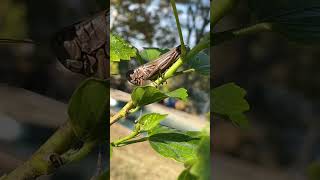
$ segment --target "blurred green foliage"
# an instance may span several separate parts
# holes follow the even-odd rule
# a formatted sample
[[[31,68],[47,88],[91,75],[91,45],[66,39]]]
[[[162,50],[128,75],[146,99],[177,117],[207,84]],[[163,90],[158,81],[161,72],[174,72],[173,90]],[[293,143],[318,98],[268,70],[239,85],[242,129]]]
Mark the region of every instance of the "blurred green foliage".
[[[320,164],[319,162],[315,162],[308,166],[307,170],[307,174],[308,180],[319,180],[320,178]]]
[[[11,0],[1,0],[0,3],[0,38],[13,38],[17,39],[25,37],[27,33],[26,12],[27,10],[25,4],[19,1],[19,2]]]

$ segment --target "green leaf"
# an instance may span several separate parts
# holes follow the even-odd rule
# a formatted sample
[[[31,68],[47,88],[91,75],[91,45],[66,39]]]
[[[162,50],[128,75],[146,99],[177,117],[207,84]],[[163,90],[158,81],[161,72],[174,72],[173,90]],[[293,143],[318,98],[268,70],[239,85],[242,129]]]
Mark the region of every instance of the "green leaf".
[[[245,116],[244,117],[243,112],[248,111],[250,107],[246,100],[245,101],[244,97],[246,94],[245,90],[241,88],[233,83],[230,83],[223,85],[212,90],[211,99],[212,97],[212,106],[213,112],[223,115],[225,115],[229,117],[233,122],[241,126],[242,125],[246,125],[243,127],[247,127],[247,120]]]
[[[186,101],[188,96],[187,91],[187,90],[183,88],[178,88],[180,89],[177,89],[173,91],[166,93],[166,94],[168,97],[177,98],[181,100]]]
[[[92,78],[89,78],[82,83],[76,90],[72,96],[68,107],[68,111],[69,119],[75,133],[79,138],[83,140],[100,138],[103,140],[106,136],[108,132],[107,123],[107,107],[109,99],[109,88],[106,81],[96,79]]]
[[[117,62],[121,60],[130,60],[131,58],[136,56],[136,49],[122,38],[117,35],[111,34],[110,37],[111,41],[110,42],[110,60],[113,61],[117,61]]]
[[[180,175],[179,174],[178,180],[197,180],[197,177],[191,174],[189,169],[185,169],[185,171],[184,169]]]
[[[173,133],[177,131],[171,128],[169,128],[165,126],[157,125],[159,126],[157,126],[154,128],[148,131],[148,136],[151,136],[155,134],[166,133]]]
[[[198,180],[210,180],[211,165],[210,144],[210,137],[208,136],[203,136],[200,141],[199,146],[197,150],[197,160],[192,166],[190,170],[190,173],[197,177]]]
[[[200,52],[195,56],[190,59],[187,63],[189,66],[189,68],[191,68],[195,69],[196,72],[203,75],[209,75],[210,73],[210,59],[208,55],[203,52]]]
[[[197,132],[198,136],[199,135],[201,134],[200,138],[201,138],[198,146],[197,149],[196,157],[184,163],[184,164],[186,168],[180,175],[178,179],[181,180],[208,180],[210,179],[211,165],[210,140],[210,125],[208,124],[201,132]]]
[[[307,0],[309,1],[301,0],[296,0],[284,1],[274,0],[264,1],[254,0],[250,0],[250,6],[252,11],[261,21],[268,22],[272,23],[272,30],[283,34],[291,40],[296,41],[308,43],[318,42],[320,39],[320,1],[316,0]]]
[[[188,91],[183,88],[180,88],[168,93],[164,93],[162,92],[158,89],[154,87],[150,86],[147,86],[143,87],[136,87],[132,93],[131,98],[133,102],[136,106],[141,106],[149,104],[160,101],[164,99],[169,97],[176,98],[183,100],[187,100],[186,99],[188,95],[187,92]]]
[[[167,95],[166,95],[156,88],[151,86],[146,86],[148,87],[138,87],[134,89],[131,96],[133,103],[137,106],[141,106],[157,102],[166,98],[167,98]]]
[[[230,113],[229,116],[230,119],[235,125],[240,127],[244,129],[248,129],[250,126],[249,122],[246,116],[242,113]]]
[[[144,48],[144,50],[139,53],[142,58],[147,61],[151,61],[156,59],[162,54],[163,54],[168,51],[168,49],[152,48]]]
[[[141,117],[138,121],[138,124],[140,124],[140,131],[149,131],[151,130],[160,124],[160,122],[164,120],[167,115],[164,114],[164,115],[157,113],[149,113],[151,114],[146,114]]]
[[[149,142],[152,148],[156,151],[161,155],[165,157],[170,158],[183,163],[187,162],[196,157],[196,150],[200,139],[199,136],[193,137],[192,134],[185,133],[178,131],[171,130],[168,132],[153,133],[158,130],[155,128],[150,132],[148,132],[149,136]],[[166,129],[162,129],[160,130],[164,130]]]

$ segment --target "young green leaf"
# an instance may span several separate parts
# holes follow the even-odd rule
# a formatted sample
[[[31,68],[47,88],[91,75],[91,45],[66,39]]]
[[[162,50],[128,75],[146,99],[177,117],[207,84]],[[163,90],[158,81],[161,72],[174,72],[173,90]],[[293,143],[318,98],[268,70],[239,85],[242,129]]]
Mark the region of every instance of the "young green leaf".
[[[158,125],[157,127],[156,125],[156,127],[152,129],[147,132],[149,137],[150,136],[151,136],[155,134],[166,133],[172,133],[176,132],[176,130],[171,128],[169,128],[165,126]]]
[[[184,164],[186,168],[180,175],[178,179],[181,180],[209,180],[210,178],[211,167],[210,158],[211,160],[210,151],[210,128],[209,124],[200,132],[198,132],[199,136],[201,133],[200,139],[201,137],[199,144],[197,148],[196,158],[188,161],[184,163]]]
[[[199,134],[193,132],[191,133],[186,132],[182,132],[175,130],[166,128],[162,128],[158,129],[159,126],[148,132],[149,138],[149,142],[152,148],[160,154],[165,157],[173,159],[179,162],[185,163],[195,158],[196,158],[196,151],[200,138]]]
[[[199,140],[196,138],[194,138],[185,134],[179,133],[164,133],[160,134],[155,134],[149,137],[150,146],[160,154],[165,157],[174,159],[175,160],[183,163],[191,159],[195,158],[197,144]]]
[[[131,98],[133,102],[136,106],[141,106],[157,102],[166,98],[168,97],[158,89],[154,87],[150,86],[146,86],[148,87],[136,87],[132,93]]]
[[[242,127],[240,128],[246,129],[250,127],[249,121],[248,120],[246,116],[242,113],[230,113],[229,116],[230,120],[237,126]]]
[[[147,86],[143,87],[139,87],[135,88],[131,96],[131,98],[133,102],[136,106],[142,106],[156,102],[157,102],[169,97],[177,98],[182,100],[186,100],[187,96],[188,96],[187,92],[188,91],[183,88],[180,88],[168,93],[164,93],[162,92],[158,89],[154,87],[150,86]]]
[[[164,115],[157,113],[149,113],[151,114],[146,114],[141,117],[138,121],[138,124],[140,124],[140,132],[145,131],[149,131],[151,130],[160,124],[160,122],[164,120],[167,115],[164,114]]]
[[[190,173],[195,176],[196,176],[198,180],[208,180],[210,179],[211,165],[210,142],[210,138],[208,134],[207,136],[203,136],[200,141],[197,151],[197,159],[190,169]]]
[[[187,61],[187,63],[189,66],[189,68],[191,68],[195,69],[196,72],[203,75],[209,75],[210,73],[210,59],[208,55],[202,52],[200,52],[195,56],[191,58],[191,59]]]
[[[69,103],[68,109],[69,119],[75,133],[80,139],[84,140],[88,139],[105,138],[105,136],[108,132],[107,131],[107,107],[109,99],[109,87],[105,81],[92,78],[89,78],[82,83],[73,94]]]
[[[141,57],[145,60],[150,61],[157,59],[160,55],[165,53],[166,52],[170,50],[166,49],[152,48],[151,48],[145,48],[144,50],[139,53]]]
[[[110,45],[110,59],[111,61],[130,60],[131,58],[136,56],[136,49],[122,38],[119,36],[114,34],[110,34],[110,40],[111,38]]]
[[[186,101],[188,96],[187,91],[187,90],[183,88],[179,88],[175,90],[170,92],[166,93],[167,96],[173,98],[177,98],[181,100]]]
[[[230,83],[223,85],[212,90],[211,96],[212,100],[212,108],[213,112],[223,115],[225,115],[229,117],[232,121],[241,126],[242,125],[246,125],[243,127],[247,127],[247,121],[244,115],[243,114],[244,112],[249,110],[249,105],[245,99],[243,98],[246,94],[245,90],[241,88],[233,83]]]
[[[180,175],[179,174],[178,180],[197,180],[199,179],[195,176],[191,174],[189,169],[185,169],[185,171],[184,169]]]

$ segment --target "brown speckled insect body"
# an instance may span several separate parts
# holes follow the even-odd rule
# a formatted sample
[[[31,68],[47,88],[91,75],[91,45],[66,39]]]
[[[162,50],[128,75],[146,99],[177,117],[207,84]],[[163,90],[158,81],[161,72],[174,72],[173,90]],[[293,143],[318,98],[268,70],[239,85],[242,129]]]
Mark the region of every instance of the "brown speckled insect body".
[[[68,69],[74,72],[82,74],[88,76],[97,76],[105,78],[109,78],[109,69],[108,65],[109,55],[109,11],[105,10],[90,18],[79,22],[65,28],[56,34],[52,41],[52,47],[59,61]]]
[[[128,81],[135,85],[140,86],[145,85],[148,80],[153,80],[158,77],[163,73],[177,60],[181,53],[181,49],[180,46],[176,46],[178,47],[174,48],[162,55],[158,58],[157,59],[142,65],[132,70],[128,71],[126,76],[127,76]]]

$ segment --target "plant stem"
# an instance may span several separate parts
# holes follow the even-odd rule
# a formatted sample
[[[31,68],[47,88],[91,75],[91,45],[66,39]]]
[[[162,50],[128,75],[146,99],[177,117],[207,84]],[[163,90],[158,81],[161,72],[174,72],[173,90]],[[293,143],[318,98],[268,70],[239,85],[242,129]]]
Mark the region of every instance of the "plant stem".
[[[129,135],[122,138],[116,141],[111,143],[112,145],[117,147],[118,145],[123,143],[124,142],[134,138],[139,134],[139,131],[137,130],[133,131],[132,131],[130,135],[129,133]]]
[[[195,72],[195,69],[191,68],[192,69],[186,69],[188,70],[181,71],[174,73],[175,74],[171,77],[174,77],[184,74]]]
[[[77,139],[69,122],[68,122],[62,126],[32,155],[30,159],[21,165],[11,172],[5,177],[2,179],[6,180],[35,179],[39,176],[52,173],[56,169],[48,157],[54,153],[59,154],[66,152]]]
[[[178,10],[177,12],[175,0],[170,0],[170,1],[173,11],[175,18],[178,31],[179,35],[182,53],[183,58],[184,57],[186,53],[186,50],[183,38],[183,36],[180,23],[178,15]]]
[[[89,154],[98,144],[98,141],[88,141],[90,142],[85,142],[81,149],[73,153],[69,154],[68,152],[61,155],[61,157],[64,161],[65,164],[72,162],[77,161],[83,158]]]
[[[122,118],[127,116],[128,113],[130,109],[134,108],[134,105],[132,100],[130,100],[120,111],[113,115],[110,119],[110,126]]]
[[[159,84],[157,85],[161,84],[174,75],[174,74],[178,69],[178,68],[182,66],[183,62],[181,58],[179,58],[165,73],[163,76],[163,77],[158,78],[155,82],[155,84]]]
[[[240,37],[258,33],[261,32],[272,31],[272,24],[270,23],[264,22],[262,23],[254,24],[254,25],[239,29],[234,29],[222,32],[214,33],[211,36],[211,42],[212,46],[214,46],[220,44],[225,41]]]
[[[142,142],[146,141],[150,138],[148,137],[143,137],[143,138],[131,140],[129,142],[128,140],[123,142],[119,144],[118,143],[118,147],[126,146],[126,145]]]

